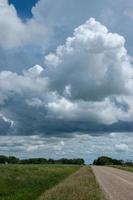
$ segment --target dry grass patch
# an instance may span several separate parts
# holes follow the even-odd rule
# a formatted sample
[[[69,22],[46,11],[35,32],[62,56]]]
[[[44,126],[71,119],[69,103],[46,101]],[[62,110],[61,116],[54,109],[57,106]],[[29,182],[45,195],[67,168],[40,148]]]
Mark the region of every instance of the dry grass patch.
[[[87,167],[83,167],[74,174],[69,177],[64,181],[53,188],[45,192],[39,199],[40,200],[103,200],[105,199],[101,190],[99,187],[98,183],[97,183],[94,175],[91,168]]]

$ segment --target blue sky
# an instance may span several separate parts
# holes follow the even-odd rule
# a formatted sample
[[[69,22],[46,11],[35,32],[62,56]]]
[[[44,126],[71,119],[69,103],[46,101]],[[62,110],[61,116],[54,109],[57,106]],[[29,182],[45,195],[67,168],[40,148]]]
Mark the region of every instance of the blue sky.
[[[35,7],[35,4],[39,1],[37,0],[27,0],[29,1],[25,0],[8,0],[10,4],[13,4],[17,10],[18,13],[20,17],[25,18],[23,19],[27,18],[31,18],[32,16],[31,10],[34,5]]]
[[[14,154],[23,157],[27,155],[32,156],[42,156],[45,150],[45,157],[83,157],[89,162],[98,156],[105,154],[119,158],[132,159],[133,125],[133,94],[132,90],[133,86],[133,69],[132,65],[133,61],[133,39],[132,34],[133,30],[132,26],[133,20],[133,2],[129,0],[120,0],[116,1],[108,0],[58,0],[58,5],[56,0],[24,1],[20,0],[1,0],[0,3],[0,103],[0,135],[1,139],[0,148],[0,154]]]

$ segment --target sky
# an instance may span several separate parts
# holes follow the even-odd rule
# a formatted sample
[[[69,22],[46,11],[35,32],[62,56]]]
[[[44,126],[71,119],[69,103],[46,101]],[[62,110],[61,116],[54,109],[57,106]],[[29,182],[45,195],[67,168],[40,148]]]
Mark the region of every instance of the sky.
[[[27,0],[29,1],[23,0],[18,0],[20,1],[16,0],[9,0],[9,2],[8,0],[9,4],[13,4],[15,7],[17,11],[17,13],[21,19],[25,20],[26,18],[30,18],[32,17],[32,13],[31,10],[34,5],[35,7],[35,4],[39,1],[37,0]]]
[[[133,30],[132,26],[133,20],[133,2],[129,0],[120,0],[116,1],[108,0],[103,0],[99,1],[93,0],[58,0],[58,5],[56,0],[31,0],[27,1],[17,0],[1,0],[0,3],[0,108],[0,154],[9,155],[15,155],[21,158],[35,157],[58,158],[66,157],[69,158],[75,158],[79,157],[84,158],[87,163],[89,163],[99,156],[106,155],[125,160],[132,160],[133,150],[133,66],[133,39],[132,34]]]

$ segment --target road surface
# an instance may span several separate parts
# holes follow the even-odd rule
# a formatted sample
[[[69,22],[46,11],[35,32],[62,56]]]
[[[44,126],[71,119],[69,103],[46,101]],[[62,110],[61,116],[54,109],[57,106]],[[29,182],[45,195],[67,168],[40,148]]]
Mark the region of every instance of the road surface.
[[[104,191],[107,195],[109,200],[133,200],[133,174],[132,172],[128,172],[123,170],[120,170],[115,168],[99,166],[92,166],[92,168],[94,172],[98,182],[99,182],[100,186],[102,187]]]

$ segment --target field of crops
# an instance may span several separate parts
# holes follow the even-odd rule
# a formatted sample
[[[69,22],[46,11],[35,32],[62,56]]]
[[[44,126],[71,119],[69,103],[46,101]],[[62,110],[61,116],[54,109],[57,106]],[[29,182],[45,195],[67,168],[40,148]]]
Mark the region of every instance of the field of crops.
[[[68,176],[75,172],[79,169],[79,166],[74,166],[54,165],[1,165],[0,168],[0,200],[35,200],[44,192],[50,188],[51,188],[60,182]]]

